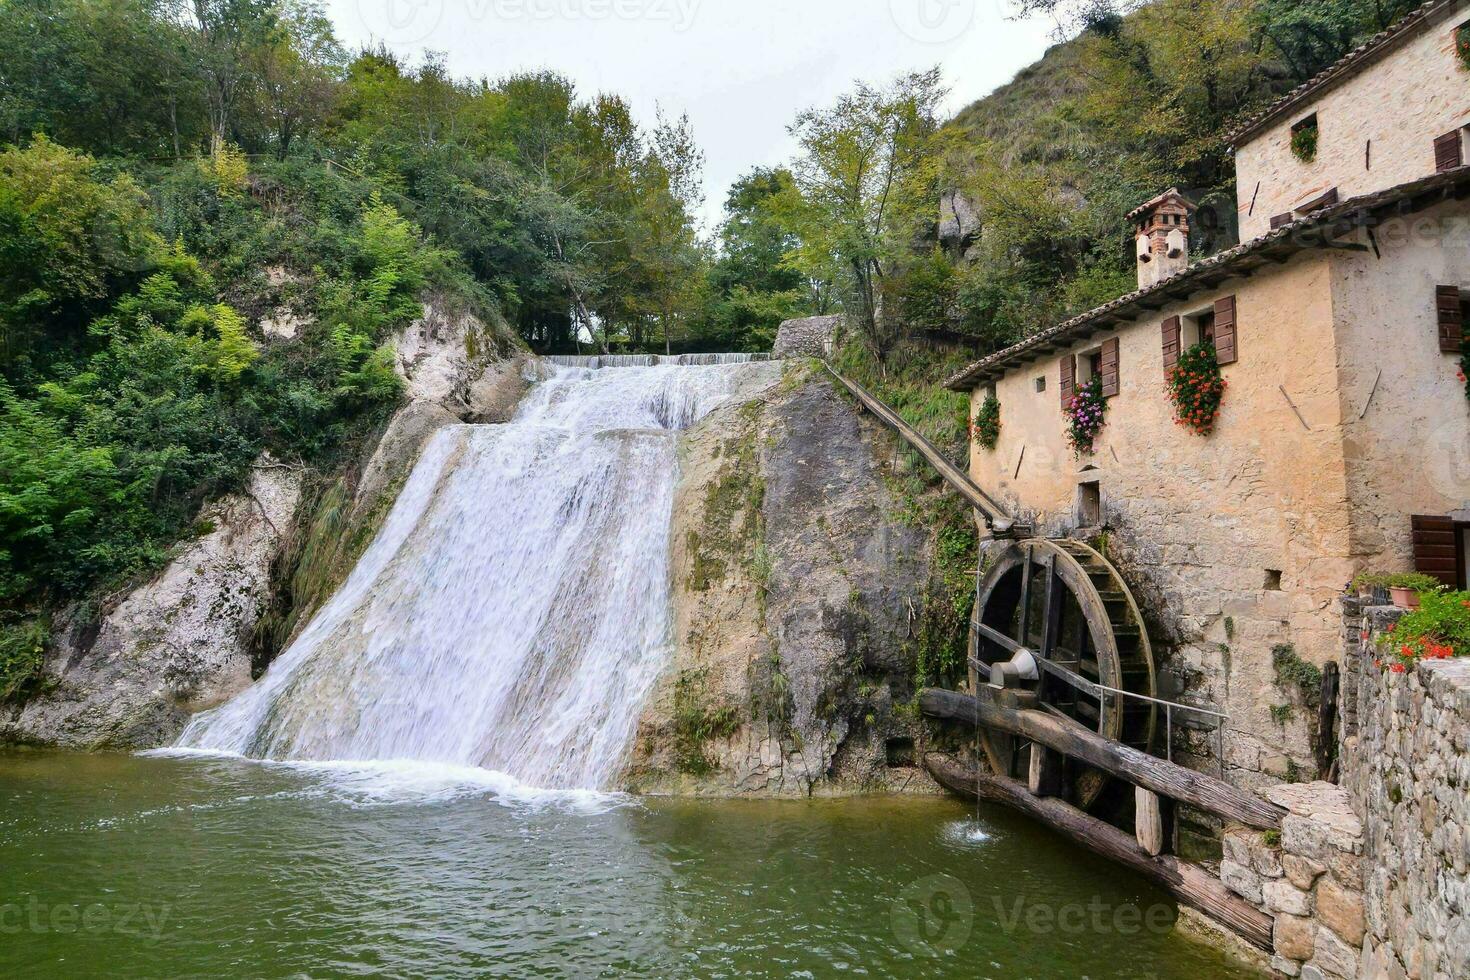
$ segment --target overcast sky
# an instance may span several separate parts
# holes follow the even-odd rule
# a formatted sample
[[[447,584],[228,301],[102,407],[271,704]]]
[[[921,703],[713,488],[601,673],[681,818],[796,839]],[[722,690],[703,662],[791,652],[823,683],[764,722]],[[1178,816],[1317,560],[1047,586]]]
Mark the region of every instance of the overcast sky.
[[[527,69],[550,68],[570,76],[584,97],[608,90],[627,97],[642,123],[652,125],[656,105],[672,116],[687,112],[706,155],[704,219],[712,228],[731,182],[754,166],[782,163],[794,150],[786,128],[800,109],[829,103],[857,79],[880,82],[907,71],[941,65],[951,92],[947,109],[953,112],[1010,79],[1047,49],[1050,23],[1010,19],[1011,0],[493,0],[325,0],[341,37],[351,47],[381,41],[400,54],[418,58],[426,49],[444,52],[455,75],[492,78]]]

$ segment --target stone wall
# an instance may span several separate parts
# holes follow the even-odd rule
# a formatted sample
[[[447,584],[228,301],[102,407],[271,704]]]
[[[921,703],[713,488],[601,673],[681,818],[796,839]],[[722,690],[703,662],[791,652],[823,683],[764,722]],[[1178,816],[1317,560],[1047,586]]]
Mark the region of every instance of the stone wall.
[[[1287,810],[1279,835],[1235,827],[1224,834],[1225,856],[1221,864],[1221,879],[1228,888],[1274,917],[1272,968],[1280,975],[1313,979],[1349,980],[1357,976],[1366,918],[1363,891],[1364,828],[1345,789],[1329,783],[1318,782],[1275,786],[1265,796]]]
[[[1470,105],[1464,97],[1468,77],[1454,54],[1454,28],[1470,17],[1470,5],[1446,2],[1441,13],[1404,37],[1404,42],[1368,69],[1301,103],[1237,147],[1235,154],[1239,216],[1243,241],[1267,233],[1272,216],[1289,212],[1336,186],[1342,199],[1369,193],[1427,176],[1435,171],[1434,138],[1470,123]],[[1315,113],[1320,127],[1316,159],[1304,163],[1290,151],[1292,125]]]
[[[841,324],[840,315],[829,315],[783,321],[779,327],[773,350],[773,358],[815,357],[825,359],[831,355],[836,332]]]
[[[1225,778],[1256,790],[1314,769],[1309,714],[1297,690],[1278,685],[1272,649],[1289,645],[1305,661],[1320,665],[1341,655],[1335,599],[1352,574],[1336,357],[1332,333],[1330,259],[1307,253],[1283,265],[1174,304],[1118,329],[1121,393],[1108,401],[1108,420],[1090,457],[1076,459],[1066,444],[1057,355],[1013,370],[996,384],[1002,427],[996,450],[972,449],[971,476],[1050,536],[1080,525],[1079,485],[1097,482],[1109,556],[1128,579],[1147,614],[1156,651],[1164,654],[1164,696],[1229,713]],[[1176,425],[1166,389],[1159,324],[1168,316],[1197,314],[1228,294],[1237,298],[1240,361],[1223,369],[1229,386],[1214,433],[1204,439]],[[1177,759],[1214,771],[1215,739],[1203,734],[1175,747]],[[1059,353],[1083,355],[1103,343],[1106,333]]]
[[[1366,978],[1470,978],[1470,658],[1424,663],[1401,675],[1380,669],[1373,662],[1377,639],[1404,611],[1386,607],[1360,608],[1355,599],[1344,603],[1348,634],[1358,642],[1343,673],[1354,678],[1355,704],[1343,703],[1342,773],[1344,786],[1365,829],[1367,931],[1362,950],[1362,976]]]
[[[1337,721],[1340,785],[1323,782],[1277,786],[1265,795],[1288,810],[1279,835],[1235,827],[1226,830],[1220,874],[1225,885],[1275,918],[1272,967],[1280,974],[1312,980],[1459,980],[1470,976],[1470,658],[1426,663],[1399,674],[1375,666],[1379,640],[1406,610],[1343,598],[1344,654]]]

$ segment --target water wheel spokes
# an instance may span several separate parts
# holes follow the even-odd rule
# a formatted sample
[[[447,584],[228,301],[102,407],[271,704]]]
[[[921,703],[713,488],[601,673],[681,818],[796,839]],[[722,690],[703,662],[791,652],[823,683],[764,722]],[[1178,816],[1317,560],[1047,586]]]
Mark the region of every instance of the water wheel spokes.
[[[1137,604],[1115,567],[1100,553],[1080,541],[1033,539],[1013,543],[998,555],[977,582],[971,653],[972,683],[983,686],[993,679],[1030,690],[1044,709],[1066,716],[1109,738],[1148,752],[1155,736],[1156,714],[1154,704],[1116,692],[1156,697],[1155,668],[1150,642]],[[1030,747],[1012,735],[981,728],[980,744],[992,767],[1003,774],[1023,777]],[[1071,767],[1068,794],[1077,805],[1087,808],[1097,801],[1109,781],[1105,773],[1085,767]]]

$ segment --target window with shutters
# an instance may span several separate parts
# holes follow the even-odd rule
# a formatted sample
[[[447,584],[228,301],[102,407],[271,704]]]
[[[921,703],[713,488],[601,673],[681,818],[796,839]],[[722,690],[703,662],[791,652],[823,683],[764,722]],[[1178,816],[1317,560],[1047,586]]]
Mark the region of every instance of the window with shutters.
[[[1415,570],[1434,577],[1446,585],[1453,587],[1464,587],[1464,526],[1445,516],[1416,515],[1412,517],[1412,541]]]
[[[1443,172],[1464,166],[1466,129],[1460,128],[1436,138],[1434,144],[1435,172]]]
[[[1460,355],[1464,348],[1464,339],[1470,326],[1470,297],[1456,285],[1441,285],[1436,288],[1435,308],[1436,312],[1436,326],[1438,346],[1441,353]]]
[[[1238,335],[1236,317],[1236,297],[1228,296],[1215,301],[1211,306],[1180,317],[1171,317],[1162,322],[1162,337],[1164,370],[1169,370],[1177,364],[1180,352],[1204,342],[1215,345],[1218,363],[1222,365],[1234,363],[1238,360]]]
[[[1115,337],[1106,341],[1100,346],[1083,352],[1077,356],[1076,386],[1080,386],[1089,382],[1095,377],[1099,379],[1103,397],[1108,398],[1118,395],[1120,389],[1119,366],[1119,339]]]

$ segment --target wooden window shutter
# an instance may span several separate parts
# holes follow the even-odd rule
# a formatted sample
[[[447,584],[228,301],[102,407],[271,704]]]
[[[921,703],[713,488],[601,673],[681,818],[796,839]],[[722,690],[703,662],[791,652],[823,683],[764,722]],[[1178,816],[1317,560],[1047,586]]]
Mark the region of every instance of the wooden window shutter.
[[[1114,337],[1104,341],[1101,350],[1100,368],[1101,382],[1101,392],[1104,398],[1118,396],[1120,389],[1119,366],[1119,357],[1120,343],[1119,338]]]
[[[1162,321],[1162,339],[1163,363],[1166,374],[1177,366],[1181,352],[1182,322],[1180,316],[1174,316]]]
[[[1452,588],[1458,585],[1457,535],[1454,521],[1450,517],[1427,516],[1412,516],[1414,562],[1417,571],[1434,577]]]
[[[1453,285],[1441,285],[1436,288],[1437,331],[1440,351],[1444,353],[1461,354],[1463,347],[1463,332],[1464,320],[1461,293],[1458,287]]]
[[[1275,230],[1291,223],[1294,219],[1293,213],[1287,212],[1270,217],[1270,229]]]
[[[1434,140],[1435,162],[1436,172],[1442,172],[1460,167],[1463,163],[1462,142],[1460,130],[1455,130]]]
[[[1064,411],[1068,409],[1076,392],[1076,354],[1067,354],[1060,359],[1060,382],[1059,386],[1061,407]]]
[[[1215,344],[1217,355],[1217,362],[1222,365],[1235,363],[1238,359],[1238,336],[1236,314],[1236,297],[1232,295],[1217,300],[1214,305],[1215,321]]]

